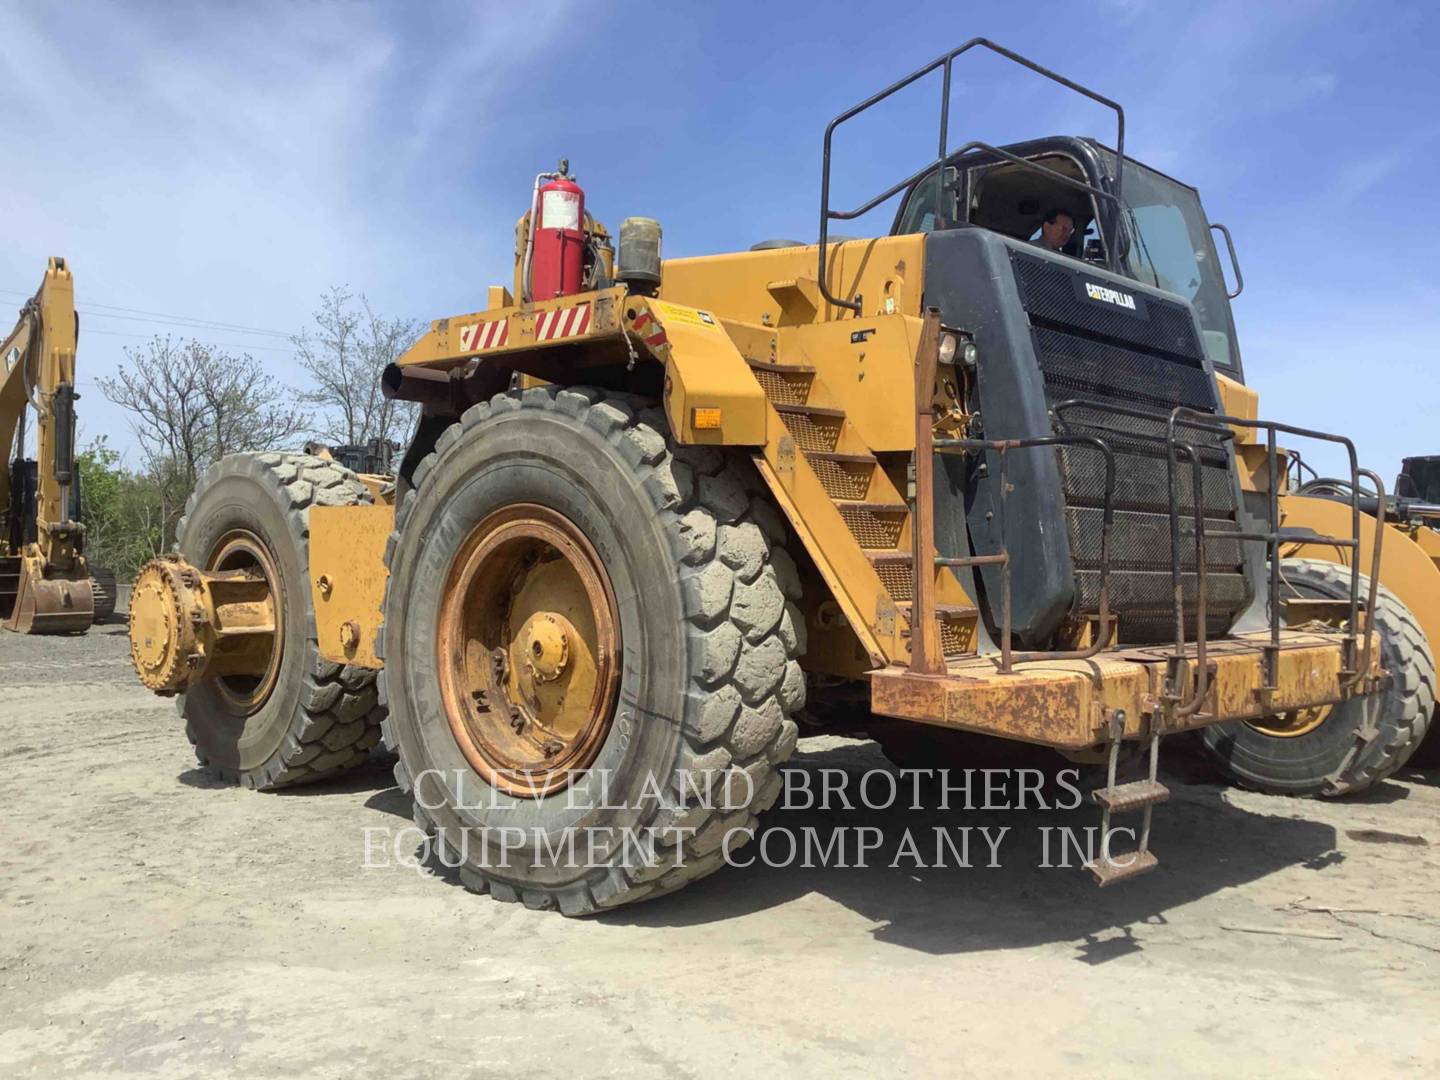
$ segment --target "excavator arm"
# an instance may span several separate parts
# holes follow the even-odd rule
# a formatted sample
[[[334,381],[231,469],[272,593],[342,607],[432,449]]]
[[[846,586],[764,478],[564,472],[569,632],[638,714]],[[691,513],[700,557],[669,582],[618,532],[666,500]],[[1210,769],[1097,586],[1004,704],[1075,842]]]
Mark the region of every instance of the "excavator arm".
[[[0,349],[4,370],[0,385],[0,446],[13,450],[0,481],[0,508],[4,508],[7,526],[0,538],[0,615],[8,629],[26,633],[80,632],[93,622],[94,594],[83,550],[84,527],[72,518],[72,487],[75,482],[75,376],[77,329],[72,275],[63,258],[51,257],[39,290],[22,308],[18,322]],[[24,456],[23,426],[27,408],[35,410],[36,444],[34,499],[29,498],[28,464]]]

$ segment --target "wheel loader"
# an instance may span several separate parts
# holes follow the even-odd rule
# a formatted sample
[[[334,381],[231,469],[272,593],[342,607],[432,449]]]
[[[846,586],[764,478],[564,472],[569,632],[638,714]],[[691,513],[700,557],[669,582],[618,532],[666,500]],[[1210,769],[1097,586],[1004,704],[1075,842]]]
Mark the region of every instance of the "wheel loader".
[[[1371,766],[1367,779],[1379,780],[1407,764],[1424,768],[1440,765],[1440,725],[1435,724],[1436,692],[1435,653],[1440,644],[1440,491],[1434,483],[1434,458],[1406,458],[1393,497],[1369,489],[1361,495],[1361,546],[1357,551],[1324,542],[1325,530],[1346,515],[1353,488],[1345,478],[1318,476],[1295,451],[1280,453],[1285,466],[1280,509],[1286,565],[1306,567],[1311,580],[1327,575],[1332,583],[1357,559],[1362,565],[1373,558],[1377,538],[1383,539],[1378,572],[1388,618],[1377,612],[1377,630],[1391,659],[1393,706],[1380,712],[1372,739]],[[1238,777],[1248,785],[1274,789],[1274,775],[1294,764],[1291,740],[1300,735],[1316,741],[1327,736],[1335,739],[1334,716],[1326,712],[1300,733],[1287,728],[1267,734],[1288,740],[1249,746],[1248,774]],[[1332,788],[1327,779],[1324,793],[1342,793],[1365,785]]]
[[[771,242],[734,254],[662,260],[659,223],[630,217],[618,229],[618,254],[567,168],[538,176],[518,231],[513,285],[491,285],[484,309],[439,319],[383,376],[384,392],[422,408],[393,484],[367,483],[330,459],[275,453],[228,456],[206,472],[188,503],[176,553],[146,566],[135,583],[129,640],[141,682],[175,701],[202,763],[239,784],[268,789],[334,774],[383,736],[418,823],[470,889],[575,916],[669,892],[722,866],[778,795],[800,723],[847,723],[858,692],[867,725],[1032,746],[1107,765],[1094,798],[1105,842],[1087,865],[1102,886],[1154,869],[1150,815],[1169,793],[1156,774],[1163,737],[1317,709],[1373,706],[1389,682],[1373,632],[1376,588],[1352,565],[1339,620],[1299,618],[1280,583],[1280,534],[1249,509],[1244,440],[1313,437],[1353,450],[1347,440],[1227,411],[1220,382],[1230,342],[1172,281],[1136,281],[1130,263],[1153,240],[1138,205],[1157,174],[1126,158],[1121,106],[990,41],[974,39],[835,118],[825,131],[818,244]],[[1008,148],[947,144],[952,64],[975,49],[992,52],[1114,111],[1115,150],[1074,138]],[[944,85],[936,159],[852,211],[830,205],[831,143],[838,127],[929,75]],[[838,241],[828,230],[906,192],[893,235]],[[1057,204],[1080,226],[1068,251],[1030,242]],[[1330,540],[1358,551],[1356,523]],[[994,170],[970,188],[977,163]],[[1142,774],[1121,782],[1126,759]]]
[[[114,613],[116,597],[114,573],[90,566],[84,553],[85,527],[81,524],[79,478],[75,463],[76,400],[75,372],[78,317],[75,310],[73,276],[64,259],[51,257],[39,290],[23,306],[15,328],[0,346],[0,446],[14,449],[0,478],[0,618],[9,631],[38,634],[79,633]],[[26,409],[36,414],[37,457],[26,458]]]

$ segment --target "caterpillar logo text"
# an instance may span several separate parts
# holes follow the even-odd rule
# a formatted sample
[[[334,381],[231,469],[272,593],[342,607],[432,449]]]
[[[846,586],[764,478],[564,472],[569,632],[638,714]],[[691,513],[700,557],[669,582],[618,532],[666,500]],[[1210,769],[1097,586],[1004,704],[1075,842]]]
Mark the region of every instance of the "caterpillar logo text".
[[[1114,289],[1087,282],[1085,286],[1087,295],[1092,299],[1109,303],[1132,311],[1136,310],[1135,298],[1131,295]]]

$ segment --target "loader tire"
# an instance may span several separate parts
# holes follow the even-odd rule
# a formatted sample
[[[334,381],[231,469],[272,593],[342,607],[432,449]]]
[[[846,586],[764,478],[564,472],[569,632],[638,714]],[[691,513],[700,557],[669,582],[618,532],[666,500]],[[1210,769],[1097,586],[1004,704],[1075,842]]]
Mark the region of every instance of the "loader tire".
[[[1388,588],[1378,587],[1375,625],[1380,664],[1392,676],[1389,686],[1377,692],[1378,704],[1372,709],[1368,695],[1331,707],[1316,726],[1291,719],[1289,732],[1284,718],[1271,718],[1255,723],[1239,721],[1200,729],[1200,741],[1222,772],[1239,785],[1273,794],[1338,796],[1362,791],[1400,769],[1424,738],[1435,705],[1436,673],[1430,646],[1413,615]],[[1284,585],[1302,598],[1348,599],[1350,575],[1347,568],[1324,560],[1296,558],[1283,560]],[[1361,596],[1368,590],[1368,578],[1361,577]]]
[[[467,410],[417,468],[389,545],[381,681],[386,745],[397,751],[396,779],[413,797],[415,822],[428,837],[424,848],[472,890],[502,900],[579,916],[672,891],[719,868],[751,833],[782,787],[778,767],[793,751],[806,684],[797,660],[804,645],[796,569],[784,549],[785,527],[748,459],[713,448],[679,447],[669,437],[663,413],[642,400],[592,389],[545,387],[505,392]],[[532,730],[533,714],[518,715],[507,693],[457,684],[455,648],[471,646],[448,630],[473,597],[498,596],[505,629],[496,672],[509,671],[528,649],[507,644],[521,615],[503,598],[527,595],[537,569],[551,566],[557,580],[607,584],[616,618],[607,624],[601,606],[574,617],[587,626],[614,625],[613,636],[577,632],[567,656],[614,654],[615,696],[588,709],[601,734],[549,744],[557,762],[590,747],[571,769],[501,769],[494,764],[510,717],[516,733]],[[572,529],[570,547],[516,549],[490,577],[463,575],[497,522],[513,530]],[[530,610],[526,626],[545,616],[554,594]],[[583,846],[586,836],[601,838],[599,851]],[[497,607],[476,603],[476,619]]]
[[[1432,714],[1432,720],[1427,734],[1413,753],[1407,763],[1408,767],[1424,770],[1432,770],[1440,768],[1440,727]]]
[[[370,748],[378,743],[380,718],[374,670],[323,660],[318,649],[308,570],[309,511],[312,506],[346,506],[372,503],[370,490],[349,470],[332,461],[304,454],[264,452],[229,455],[209,468],[188,500],[177,531],[179,552],[194,566],[208,570],[222,541],[243,533],[268,555],[275,579],[278,623],[284,628],[280,656],[271,678],[222,677],[205,680],[177,697],[177,708],[201,766],[224,780],[261,791],[319,780],[365,762]]]
[[[89,568],[93,600],[93,623],[98,624],[109,621],[114,614],[117,601],[117,585],[115,572],[109,568],[93,566]]]

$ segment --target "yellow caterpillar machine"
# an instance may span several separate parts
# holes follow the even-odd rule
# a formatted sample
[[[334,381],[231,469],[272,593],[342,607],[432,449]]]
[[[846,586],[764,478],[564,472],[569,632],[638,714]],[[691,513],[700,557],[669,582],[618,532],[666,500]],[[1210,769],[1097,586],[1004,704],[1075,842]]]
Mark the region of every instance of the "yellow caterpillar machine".
[[[1346,479],[1312,475],[1306,480],[1300,456],[1281,450],[1280,456],[1286,467],[1279,509],[1286,567],[1308,567],[1304,576],[1317,586],[1321,578],[1328,579],[1330,594],[1352,564],[1367,565],[1374,559],[1377,535],[1383,538],[1379,560],[1382,605],[1389,610],[1377,613],[1376,627],[1391,655],[1386,664],[1392,675],[1391,697],[1404,703],[1404,709],[1381,711],[1373,728],[1361,728],[1361,737],[1369,735],[1370,781],[1381,779],[1406,764],[1430,768],[1440,763],[1440,726],[1434,723],[1436,696],[1435,645],[1440,639],[1440,500],[1424,463],[1435,459],[1407,459],[1393,498],[1369,489],[1361,494],[1361,546],[1355,550],[1326,542],[1327,528],[1348,518],[1353,489]],[[1334,714],[1327,712],[1311,718],[1300,732],[1288,729],[1266,733],[1285,742],[1250,743],[1239,762],[1258,775],[1238,777],[1252,786],[1275,787],[1272,777],[1288,768],[1287,780],[1313,772],[1295,761],[1294,739],[1302,736],[1316,742],[1342,739]],[[1324,793],[1341,793],[1364,785],[1334,787],[1327,776]],[[1241,758],[1228,745],[1226,760]]]
[[[0,446],[15,448],[0,482],[0,618],[11,631],[40,634],[81,632],[113,613],[115,602],[114,576],[104,571],[92,573],[84,554],[84,528],[80,522],[78,480],[75,465],[75,371],[78,318],[75,312],[73,278],[63,258],[51,258],[37,294],[23,305],[17,325],[0,347],[5,369],[0,374]],[[36,416],[37,458],[25,458],[25,420],[29,408]]]
[[[1102,885],[1152,869],[1150,814],[1168,796],[1156,773],[1162,736],[1316,709],[1373,706],[1388,684],[1372,635],[1375,590],[1352,565],[1340,620],[1311,619],[1281,590],[1279,533],[1248,512],[1238,433],[1326,436],[1225,412],[1216,379],[1219,339],[1191,299],[1134,278],[1128,261],[1154,242],[1137,207],[1152,174],[1125,158],[1119,105],[988,41],[973,40],[841,115],[826,129],[819,245],[772,243],[750,252],[662,261],[656,222],[626,219],[615,255],[567,169],[538,177],[518,234],[514,287],[491,286],[486,309],[440,319],[384,376],[385,391],[424,410],[391,490],[318,457],[270,453],[226,457],[207,472],[190,499],[176,554],[148,565],[136,581],[129,635],[142,682],[176,700],[201,760],[231,779],[265,789],[329,774],[358,760],[382,730],[419,823],[470,889],[575,915],[668,892],[717,868],[777,796],[801,712],[822,724],[858,686],[878,723],[1011,740],[1109,764],[1096,798],[1106,841],[1121,814],[1140,813],[1133,851],[1098,850],[1089,867]],[[948,103],[952,62],[976,47],[992,51],[1115,110],[1116,151],[1073,139],[1033,154],[974,142],[949,150],[945,107],[937,160],[852,212],[829,206],[830,146],[837,126],[933,72]],[[908,191],[894,236],[831,243],[827,227]],[[1070,250],[1043,249],[1028,239],[1056,204],[1081,224]],[[1145,748],[1143,776],[1121,784],[1116,773],[1124,746]],[[1354,527],[1332,542],[1358,547]]]
[[[1278,447],[1261,427],[1235,426],[1233,445],[1244,509],[1264,529],[1276,528],[1281,537],[1279,591],[1287,619],[1344,626],[1355,616],[1348,602],[1354,569],[1363,572],[1357,587],[1368,594],[1370,572],[1380,567],[1373,631],[1390,684],[1372,708],[1355,701],[1207,726],[1195,735],[1216,765],[1234,781],[1271,793],[1339,795],[1361,791],[1408,763],[1440,762],[1440,736],[1433,734],[1436,684],[1433,642],[1440,642],[1440,506],[1440,487],[1421,458],[1408,460],[1401,498],[1388,499],[1372,488],[1358,493],[1353,449],[1349,475],[1300,482],[1300,452]],[[977,146],[912,178],[894,220],[895,234],[973,226],[1025,238],[1052,209],[1077,226],[1063,253],[1092,262],[1107,261],[1107,235],[1119,236],[1117,271],[1136,282],[1180,296],[1193,308],[1224,411],[1253,421],[1259,415],[1258,396],[1247,387],[1230,304],[1244,286],[1230,230],[1208,220],[1194,188],[1136,162],[1125,163],[1123,229],[1105,229],[1105,206],[1090,193],[1068,189],[1036,167],[1043,166],[1104,189],[1115,168],[1115,154],[1092,140],[1051,136],[993,151]],[[932,761],[948,742],[973,757],[974,742],[910,727],[877,730],[882,745],[898,763]],[[1232,268],[1233,292],[1222,273],[1216,238],[1222,238]],[[1378,517],[1385,522],[1383,553],[1373,543]]]

